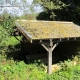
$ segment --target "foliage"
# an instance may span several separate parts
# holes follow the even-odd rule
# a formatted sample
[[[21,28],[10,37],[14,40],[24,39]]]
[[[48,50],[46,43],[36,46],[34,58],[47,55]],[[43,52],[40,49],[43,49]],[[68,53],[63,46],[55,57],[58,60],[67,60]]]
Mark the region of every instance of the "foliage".
[[[62,62],[57,63],[57,66],[58,64],[61,68],[61,69],[55,72],[54,72],[50,75],[49,75],[44,71],[47,69],[43,68],[47,66],[45,65],[44,64],[39,61],[41,60],[35,61],[33,62],[35,63],[26,64],[23,60],[19,61],[15,60],[14,59],[13,55],[11,60],[11,57],[10,59],[6,57],[10,56],[10,54],[15,54],[15,55],[16,57],[18,53],[18,52],[15,53],[15,49],[13,48],[17,48],[14,46],[16,45],[20,42],[18,41],[13,37],[9,37],[6,42],[5,40],[2,42],[6,43],[7,46],[12,46],[10,47],[6,47],[3,53],[5,54],[0,54],[0,80],[19,80],[17,79],[22,80],[79,80],[80,78],[80,66],[79,62],[80,64],[80,59],[79,55],[74,57],[74,59],[72,61],[70,60]],[[9,56],[6,52],[7,49],[7,51],[9,54]],[[18,56],[19,58],[20,56],[20,55]],[[76,61],[76,65],[75,63]]]
[[[49,20],[65,20],[65,21],[76,21],[76,22],[80,20],[80,17],[79,16],[80,16],[79,12],[80,13],[80,5],[79,4],[80,4],[80,1],[79,0],[66,0],[66,1],[65,0],[34,0],[34,2],[35,4],[40,4],[43,7],[44,10],[49,16],[47,16]],[[43,17],[44,17],[44,16]],[[45,19],[45,18],[44,18]]]
[[[3,29],[4,27],[4,29],[7,33],[9,36],[10,34],[11,33],[13,29],[11,29],[15,26],[14,25],[15,18],[11,16],[6,12],[4,14],[0,15],[0,24]]]
[[[12,19],[9,15],[5,13],[6,14],[0,15],[0,53],[2,53],[6,51],[7,47],[6,43],[8,43],[4,41],[7,41],[9,39],[10,35],[13,30],[14,29],[12,29],[14,25],[13,26],[14,20],[15,19]]]
[[[45,12],[42,12],[38,14],[36,18],[38,20],[50,20],[50,17],[49,16],[51,15]]]
[[[35,20],[37,15],[37,13],[31,13],[29,14],[25,13],[19,17],[19,19],[23,19],[30,20]]]
[[[6,80],[4,79],[9,80],[15,80],[13,79],[18,80],[18,79],[21,80],[79,80],[80,78],[80,64],[78,64],[74,66],[70,66],[70,62],[72,61],[66,61],[63,63],[62,61],[59,65],[63,66],[64,65],[64,67],[61,67],[63,68],[59,71],[54,72],[50,75],[46,74],[44,69],[39,65],[37,64],[39,63],[34,62],[36,63],[30,64],[26,64],[22,61],[18,62],[20,61],[14,61],[13,59],[11,60],[6,60],[5,57],[1,56],[0,57],[0,80]]]

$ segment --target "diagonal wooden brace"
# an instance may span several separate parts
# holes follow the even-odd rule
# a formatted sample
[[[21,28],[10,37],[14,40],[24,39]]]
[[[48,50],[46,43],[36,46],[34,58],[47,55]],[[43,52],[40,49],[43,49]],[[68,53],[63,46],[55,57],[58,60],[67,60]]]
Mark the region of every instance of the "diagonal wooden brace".
[[[52,50],[53,51],[59,43],[57,43],[53,45]]]
[[[45,48],[48,52],[48,47],[44,44],[40,44]]]

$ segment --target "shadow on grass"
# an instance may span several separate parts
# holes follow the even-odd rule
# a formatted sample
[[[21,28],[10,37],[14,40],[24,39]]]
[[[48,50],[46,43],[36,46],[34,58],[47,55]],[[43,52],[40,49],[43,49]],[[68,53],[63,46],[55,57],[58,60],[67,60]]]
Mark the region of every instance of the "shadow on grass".
[[[10,45],[7,47],[6,56],[7,54],[7,59],[13,59],[15,61],[23,61],[21,60],[25,61],[25,57],[22,53],[20,46],[20,42],[19,44],[15,45],[14,46]]]

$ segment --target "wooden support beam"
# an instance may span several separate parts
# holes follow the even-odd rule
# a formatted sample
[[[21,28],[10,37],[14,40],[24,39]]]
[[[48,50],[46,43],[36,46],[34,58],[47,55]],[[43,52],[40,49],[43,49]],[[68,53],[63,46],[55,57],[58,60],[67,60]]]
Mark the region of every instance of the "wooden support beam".
[[[53,49],[49,48],[48,53],[48,62],[47,73],[50,74],[52,73],[52,50]]]
[[[69,38],[66,39],[69,40]]]
[[[61,37],[60,40],[61,41],[62,41]]]
[[[53,45],[52,50],[52,52],[55,48],[59,43],[57,43]]]
[[[53,45],[53,42],[51,38],[50,40],[50,47],[54,46]]]
[[[76,40],[76,38],[73,39]]]
[[[50,74],[52,73],[52,52],[58,44],[59,43],[57,43],[53,45],[53,43],[51,39],[50,42],[47,47],[45,44],[40,44],[47,50],[48,54],[48,62],[47,73]]]

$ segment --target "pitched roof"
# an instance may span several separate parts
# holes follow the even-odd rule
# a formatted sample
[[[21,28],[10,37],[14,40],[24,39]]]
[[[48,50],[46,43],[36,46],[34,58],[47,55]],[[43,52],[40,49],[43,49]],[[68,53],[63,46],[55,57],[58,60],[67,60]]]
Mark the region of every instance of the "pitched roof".
[[[22,32],[24,36],[27,36],[28,40],[38,40],[51,39],[66,38],[71,38],[80,37],[80,26],[77,25],[72,22],[68,22],[56,21],[43,21],[29,20],[17,20],[16,23],[16,25],[21,32]]]

